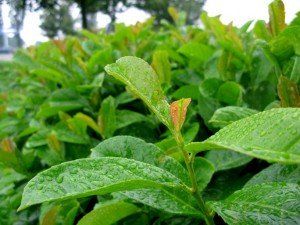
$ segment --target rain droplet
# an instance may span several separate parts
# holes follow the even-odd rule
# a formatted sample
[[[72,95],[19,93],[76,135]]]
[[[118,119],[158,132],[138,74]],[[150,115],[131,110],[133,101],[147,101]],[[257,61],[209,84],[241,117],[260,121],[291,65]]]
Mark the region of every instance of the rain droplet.
[[[63,175],[60,174],[56,179],[57,183],[62,183],[63,181]]]
[[[266,131],[262,131],[260,134],[261,137],[266,135],[267,132]]]

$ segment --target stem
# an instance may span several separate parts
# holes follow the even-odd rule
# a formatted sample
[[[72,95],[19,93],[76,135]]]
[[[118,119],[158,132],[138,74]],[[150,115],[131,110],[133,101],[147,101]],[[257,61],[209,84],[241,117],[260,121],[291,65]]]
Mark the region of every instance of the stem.
[[[180,132],[176,132],[174,133],[173,133],[177,144],[183,154],[185,163],[187,168],[192,186],[190,190],[192,194],[197,201],[197,203],[200,209],[204,216],[205,223],[208,225],[214,225],[213,217],[211,216],[209,211],[206,207],[201,195],[199,192],[196,178],[193,166],[195,155],[196,154],[192,154],[190,155],[184,148],[184,141]]]

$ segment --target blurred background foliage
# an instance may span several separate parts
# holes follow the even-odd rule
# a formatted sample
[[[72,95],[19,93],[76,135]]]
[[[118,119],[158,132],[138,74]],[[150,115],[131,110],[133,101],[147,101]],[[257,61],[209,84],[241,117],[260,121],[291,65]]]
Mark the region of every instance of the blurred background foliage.
[[[231,121],[220,110],[226,109],[237,114],[237,119],[256,112],[276,107],[299,107],[300,55],[300,14],[287,26],[284,17],[284,10],[276,5],[270,5],[270,20],[268,24],[263,21],[258,21],[250,28],[252,21],[239,28],[222,24],[219,17],[209,17],[204,11],[201,15],[203,28],[191,25],[199,16],[200,7],[187,7],[184,1],[157,1],[154,5],[147,1],[122,1],[123,6],[133,4],[137,7],[149,10],[156,17],[132,26],[117,23],[109,34],[104,28],[94,33],[88,17],[98,10],[109,14],[113,20],[119,1],[74,1],[81,9],[83,15],[82,26],[89,29],[75,32],[72,28],[73,21],[68,14],[68,6],[72,1],[25,1],[14,1],[15,26],[21,21],[25,9],[36,6],[46,8],[43,26],[49,37],[56,37],[58,31],[71,35],[61,40],[56,39],[25,49],[17,50],[12,61],[0,62],[0,224],[10,225],[41,224],[72,224],[93,208],[96,203],[104,200],[100,198],[87,198],[63,202],[56,204],[46,203],[41,206],[35,206],[21,212],[16,212],[24,185],[33,176],[38,172],[59,163],[89,156],[91,148],[103,140],[118,135],[131,135],[155,144],[169,155],[177,159],[182,160],[177,152],[175,141],[142,102],[115,79],[104,74],[104,66],[125,55],[133,55],[144,59],[152,66],[158,75],[168,101],[189,98],[193,99],[182,131],[187,142],[203,140]],[[227,156],[225,151],[221,155],[208,157],[223,159],[219,164],[229,165],[228,161],[240,157],[230,169],[215,175],[205,191],[207,198],[224,198],[242,186],[254,174],[266,164],[260,161],[248,164],[252,160],[239,155]],[[193,218],[165,214],[144,205],[143,211],[134,217],[136,224],[198,224]],[[133,217],[119,224],[134,224]],[[196,4],[203,5],[202,1],[190,1],[191,5]],[[246,113],[243,108],[250,108]],[[238,175],[235,183],[231,182]],[[252,170],[244,169],[253,166]],[[235,113],[241,111],[245,114]]]
[[[16,40],[19,47],[23,44],[20,36],[20,32],[22,28],[25,15],[27,11],[41,11],[41,27],[47,37],[52,38],[56,37],[60,34],[68,35],[72,35],[76,33],[74,26],[76,19],[72,18],[70,11],[73,5],[80,9],[81,28],[91,30],[95,29],[96,19],[96,14],[100,12],[110,17],[111,21],[107,29],[109,30],[113,30],[113,26],[116,20],[116,14],[124,11],[130,7],[135,7],[151,14],[155,19],[155,23],[158,24],[163,20],[167,20],[168,22],[172,22],[172,18],[168,12],[168,7],[173,7],[186,14],[186,24],[193,24],[198,19],[203,6],[206,0],[198,0],[194,1],[188,0],[183,1],[179,0],[157,0],[155,1],[141,0],[62,0],[0,0],[0,6],[5,1],[10,7],[10,14],[11,26],[16,32]]]

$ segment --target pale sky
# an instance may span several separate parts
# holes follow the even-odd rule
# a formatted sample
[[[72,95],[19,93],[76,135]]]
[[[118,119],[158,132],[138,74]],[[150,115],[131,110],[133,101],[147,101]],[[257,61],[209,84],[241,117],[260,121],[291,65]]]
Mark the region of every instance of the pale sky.
[[[204,9],[211,16],[221,15],[221,19],[225,24],[232,22],[237,26],[241,26],[249,20],[256,20],[260,19],[268,21],[268,4],[273,0],[207,0]],[[27,12],[21,34],[26,46],[32,45],[39,41],[45,41],[48,39],[42,34],[42,30],[39,28],[40,22],[40,12]],[[149,18],[149,14],[135,8],[130,8],[126,11],[117,15],[117,22],[128,24],[126,25],[134,24],[139,21],[143,21]],[[286,21],[289,22],[294,18],[296,13],[300,10],[300,0],[282,0],[285,4],[286,14]],[[98,13],[97,15],[98,27],[105,27],[109,23],[110,19],[108,16]],[[9,10],[8,6],[4,4],[3,7],[3,15],[4,25],[7,29],[9,26],[9,21],[8,14]],[[71,13],[73,17],[78,18],[79,16],[79,10],[74,6]],[[76,27],[81,26],[78,23]]]

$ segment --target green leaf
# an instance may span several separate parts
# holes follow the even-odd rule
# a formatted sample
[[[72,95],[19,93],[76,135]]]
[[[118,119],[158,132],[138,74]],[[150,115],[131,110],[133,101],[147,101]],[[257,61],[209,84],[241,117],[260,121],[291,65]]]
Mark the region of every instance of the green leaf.
[[[154,52],[151,66],[152,66],[158,76],[159,79],[161,84],[165,83],[168,84],[170,83],[171,79],[171,65],[169,61],[169,59],[168,52],[164,50],[158,50]]]
[[[254,34],[255,34],[257,38],[264,39],[266,41],[272,40],[271,39],[272,37],[269,30],[268,30],[266,22],[263,20],[258,20],[255,24],[254,29],[253,27]]]
[[[128,216],[136,213],[140,211],[140,209],[134,205],[132,204],[120,201],[121,202],[116,202],[108,203],[104,204],[99,207],[98,207],[87,214],[76,224],[78,225],[109,225],[114,224],[118,221]]]
[[[200,63],[204,63],[209,60],[213,53],[213,49],[210,46],[199,43],[194,42],[190,42],[186,44],[181,46],[178,51],[180,53],[184,55],[191,60],[191,62],[195,63],[196,64]]]
[[[242,189],[246,182],[251,178],[251,174],[247,173],[245,174],[241,168],[235,168],[228,170],[218,171],[214,174],[213,178],[203,192],[203,198],[207,201],[217,201],[225,199],[236,191]]]
[[[182,86],[177,90],[173,93],[172,92],[172,97],[176,99],[187,98],[191,98],[193,100],[197,100],[199,96],[199,87],[196,85],[184,85],[186,86]]]
[[[57,203],[46,203],[42,204],[41,209],[40,216],[39,220],[41,225],[70,225],[74,224],[74,221],[80,206],[79,202],[75,200],[70,200],[72,201],[67,201],[56,204]]]
[[[47,68],[42,68],[44,69],[35,69],[31,71],[31,73],[39,77],[45,78],[51,81],[53,81],[59,83],[65,84],[65,78],[62,74],[55,70]]]
[[[101,135],[102,131],[99,126],[92,118],[87,115],[80,112],[81,113],[77,113],[74,118],[78,119],[83,122],[84,122],[86,126],[88,126]]]
[[[63,163],[41,172],[28,182],[24,189],[21,205],[18,210],[24,209],[32,205],[50,201],[70,199],[85,197],[93,195],[100,195],[117,191],[128,190],[151,187],[156,188],[170,187],[171,188],[184,189],[185,187],[180,180],[168,172],[152,165],[129,159],[106,157],[107,158],[81,159]]]
[[[183,168],[181,164],[171,157],[165,156],[163,151],[162,151],[154,145],[137,138],[128,136],[116,136],[102,142],[92,150],[92,157],[116,157],[129,158],[159,167],[169,172],[174,175],[188,185],[189,183],[187,171]],[[149,188],[145,189],[122,192],[122,194],[132,199],[160,210],[175,214],[194,215],[198,215],[199,217],[200,212],[194,208],[192,201],[191,196],[183,192],[174,192],[174,190],[161,190]],[[201,185],[205,185],[209,180],[207,181],[209,175],[206,173],[203,175],[199,176],[203,182]],[[206,172],[210,167],[204,161],[204,171],[199,168],[198,172]]]
[[[228,81],[221,85],[218,90],[217,97],[219,101],[225,103],[229,105],[241,105],[242,101],[242,98],[243,90],[241,86],[235,82],[231,81]]]
[[[67,111],[74,110],[86,107],[88,107],[88,103],[86,99],[81,96],[76,92],[70,89],[61,89],[52,93],[48,100],[45,101],[41,106],[37,114],[37,117],[42,118],[47,118],[57,114],[60,111]]]
[[[300,56],[296,56],[295,59],[295,61],[292,72],[291,73],[290,80],[296,83],[298,83],[300,79],[299,73],[300,75]]]
[[[300,208],[300,186],[296,184],[272,183],[270,184],[261,184],[248,187],[236,192],[224,200],[215,202],[210,202],[209,206],[223,218],[226,223],[238,225],[251,224],[270,224],[274,225],[281,224],[285,225],[298,224],[300,216],[299,208]]]
[[[11,152],[5,151],[0,148],[0,164],[2,164],[6,166],[7,167],[13,168],[16,171],[21,173],[25,173],[26,172],[22,163],[21,159],[18,156],[17,158],[16,152]]]
[[[164,152],[157,147],[153,144],[147,143],[143,140],[135,137],[127,136],[116,136],[100,142],[96,147],[91,150],[92,151],[91,158],[108,157],[118,157],[132,159],[159,167],[171,173],[180,179],[184,182],[189,184],[187,171],[183,168],[181,164],[174,159],[165,155]]]
[[[210,181],[215,171],[215,169],[212,163],[211,163],[207,160],[204,158],[200,157],[196,157],[194,160],[194,170],[198,187],[198,191],[201,192],[207,185]]]
[[[100,132],[103,138],[108,138],[112,136],[116,129],[116,108],[115,99],[112,97],[110,96],[108,97],[102,101],[100,110],[99,115],[98,124],[99,122]]]
[[[201,217],[202,215],[201,211],[196,209],[196,204],[191,197],[192,196],[186,193],[187,192],[162,189],[156,189],[150,188],[152,189],[143,189],[131,191],[126,191],[121,193],[129,198],[162,211],[173,214],[186,215]]]
[[[280,0],[274,0],[269,6],[269,16],[271,32],[272,32],[273,36],[277,36],[285,27],[285,14],[284,3]]]
[[[146,121],[144,122],[148,122],[154,125],[154,123],[151,119],[147,117],[142,114],[129,110],[117,110],[116,113],[116,129],[120,129],[130,125],[134,123]]]
[[[278,108],[258,113],[237,121],[225,127],[203,142],[195,142],[187,145],[186,149],[190,151],[197,152],[208,150],[222,150],[227,149],[242,153],[250,156],[260,158],[271,162],[294,163],[300,163],[300,157],[299,151],[300,143],[300,108]]]
[[[105,68],[106,72],[122,82],[136,95],[140,97],[146,104],[156,115],[162,123],[164,123],[167,127],[171,128],[171,121],[169,109],[169,105],[160,86],[160,83],[158,77],[152,68],[148,63],[143,60],[136,57],[129,56],[118,59],[114,64],[107,65]]]
[[[206,123],[207,122],[208,122],[217,108],[219,107],[219,103],[216,98],[217,92],[219,88],[222,84],[222,81],[218,79],[214,78],[209,78],[211,79],[206,79],[202,82],[200,84],[199,89],[200,95],[199,93],[198,104],[198,109],[199,113]]]
[[[213,127],[218,128],[222,128],[232,123],[233,122],[243,118],[247,117],[256,113],[258,113],[258,111],[251,109],[242,107],[232,106],[229,106],[225,107],[217,109],[212,117],[209,121],[210,125],[211,123]]]
[[[253,177],[246,183],[245,187],[246,187],[259,184],[277,182],[284,182],[289,183],[300,184],[300,165],[289,165],[273,164],[260,172]]]
[[[243,165],[246,164],[252,160],[252,157],[236,152],[225,150],[210,150],[205,156],[206,159],[213,163],[214,166],[217,172],[218,171],[225,170],[235,168]]]

